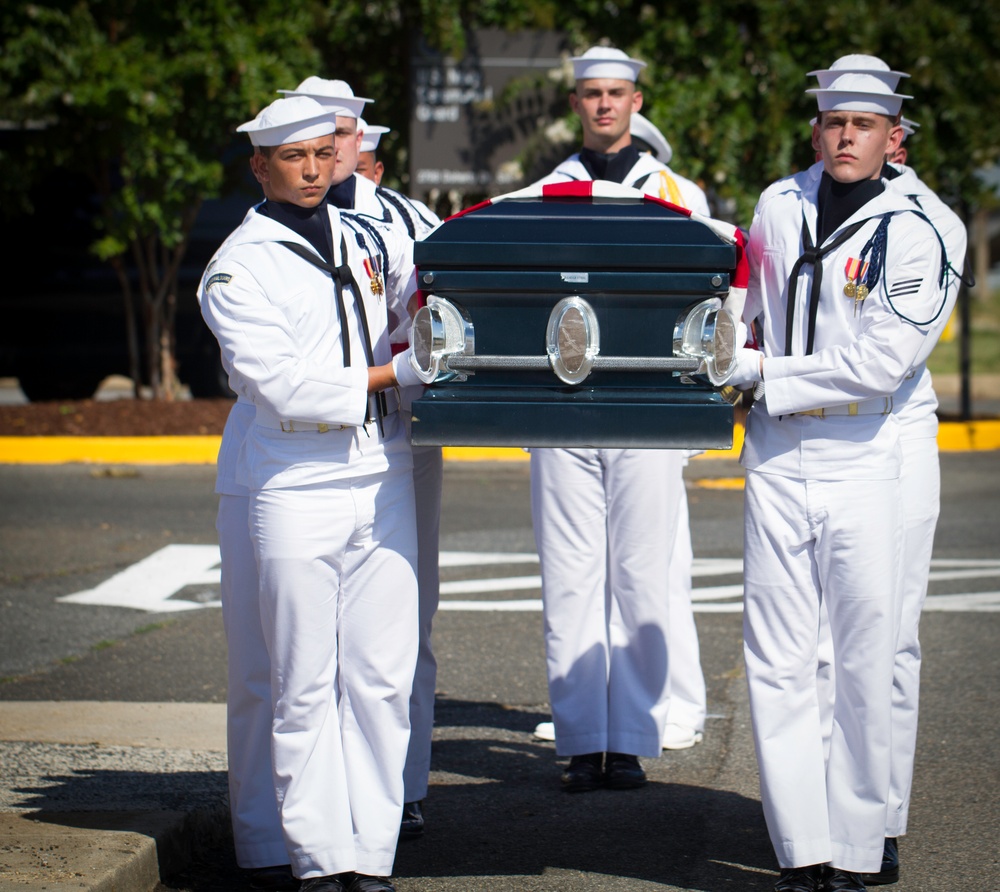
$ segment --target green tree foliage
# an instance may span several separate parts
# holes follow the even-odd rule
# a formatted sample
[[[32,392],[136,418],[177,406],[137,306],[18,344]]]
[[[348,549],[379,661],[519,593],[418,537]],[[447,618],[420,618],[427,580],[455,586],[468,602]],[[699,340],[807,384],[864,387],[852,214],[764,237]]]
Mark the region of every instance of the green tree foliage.
[[[454,56],[462,55],[467,28],[551,28],[567,32],[578,51],[600,41],[624,49],[648,62],[642,78],[646,115],[664,131],[674,148],[676,170],[699,181],[743,223],[748,223],[757,196],[771,181],[813,163],[809,122],[815,113],[815,99],[804,92],[816,82],[806,72],[829,65],[842,54],[861,52],[874,54],[912,75],[899,89],[913,95],[904,112],[922,126],[907,146],[922,177],[951,202],[973,208],[990,199],[975,172],[1000,159],[1000,116],[994,114],[1000,92],[1000,6],[993,0],[973,0],[957,5],[945,0],[721,0],[701,4],[677,0],[587,0],[529,3],[522,0],[420,0],[419,4],[392,0],[349,0],[331,5],[316,37],[323,53],[323,74],[348,80],[359,93],[377,99],[368,119],[394,127],[382,143],[394,159],[389,169],[404,172],[409,116],[408,60],[416,34]]]
[[[0,119],[29,130],[17,157],[2,157],[8,175],[0,181],[0,205],[9,212],[24,212],[31,184],[56,172],[89,176],[101,205],[93,250],[115,266],[146,351],[145,378],[160,395],[169,393],[176,276],[200,202],[227,189],[246,169],[246,145],[233,149],[233,130],[275,97],[275,89],[293,87],[309,74],[346,79],[358,94],[377,99],[367,118],[394,129],[383,142],[390,170],[405,182],[409,113],[409,60],[416,38],[461,57],[468,28],[554,29],[566,32],[577,50],[604,41],[648,61],[642,80],[646,114],[672,141],[677,171],[701,181],[738,222],[747,224],[758,194],[770,181],[813,162],[808,122],[815,110],[806,73],[850,52],[870,52],[912,75],[901,87],[913,95],[904,112],[922,126],[908,144],[914,165],[931,187],[968,210],[991,200],[976,171],[996,163],[1000,154],[1000,117],[995,113],[1000,92],[1000,7],[995,0],[830,0],[716,0],[710,3],[627,0],[355,0],[288,2],[272,0],[180,0],[167,4],[130,0],[14,1],[0,7]]]
[[[558,19],[557,25],[571,32],[580,48],[602,41],[622,48],[650,63],[642,78],[646,115],[664,131],[674,148],[676,170],[697,179],[718,196],[735,203],[737,220],[747,223],[759,192],[771,181],[813,163],[809,123],[817,105],[804,91],[816,82],[806,74],[848,53],[871,53],[913,76],[901,82],[900,91],[914,96],[904,104],[904,113],[922,126],[908,144],[913,162],[926,182],[951,201],[973,208],[989,198],[975,172],[1000,159],[1000,118],[995,113],[1000,87],[1000,59],[994,50],[1000,40],[1000,6],[993,0],[973,0],[959,5],[941,0],[834,0],[825,4],[804,0],[721,0],[700,4],[672,1],[656,3],[584,0]]]
[[[221,162],[233,140],[233,129],[273,98],[274,84],[289,80],[293,68],[318,65],[317,53],[307,38],[314,21],[307,12],[270,0],[242,3],[217,0],[182,0],[167,4],[124,0],[120,2],[18,3],[1,15],[0,116],[13,125],[31,128],[26,150],[4,160],[8,174],[0,195],[4,207],[22,212],[54,212],[28,205],[31,185],[56,175],[81,175],[90,179],[100,207],[92,251],[117,269],[129,324],[133,379],[148,381],[157,397],[172,395],[175,385],[172,357],[177,275],[202,200],[217,195],[246,168],[246,154],[231,153],[228,167]],[[139,370],[140,352],[145,358],[145,369]]]

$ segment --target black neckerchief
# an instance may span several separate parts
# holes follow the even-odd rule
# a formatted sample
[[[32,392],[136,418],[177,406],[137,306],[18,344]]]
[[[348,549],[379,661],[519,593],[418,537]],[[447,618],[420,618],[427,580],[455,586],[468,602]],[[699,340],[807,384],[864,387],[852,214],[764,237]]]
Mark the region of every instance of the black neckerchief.
[[[884,191],[885,186],[881,179],[863,180],[852,183],[839,183],[824,171],[819,188],[817,202],[817,245],[822,246],[826,239],[848,219],[866,204]]]
[[[627,175],[639,160],[639,153],[637,148],[631,144],[616,153],[604,154],[584,147],[579,153],[580,161],[594,180],[601,180],[622,183]]]
[[[329,215],[323,203],[313,208],[303,208],[293,204],[268,200],[258,208],[258,212],[285,226],[299,235],[315,248],[321,257],[328,263],[333,261],[333,247]]]
[[[327,193],[326,201],[338,208],[348,210],[353,210],[355,206],[356,196],[356,179],[353,174],[342,182],[336,185],[331,187]]]

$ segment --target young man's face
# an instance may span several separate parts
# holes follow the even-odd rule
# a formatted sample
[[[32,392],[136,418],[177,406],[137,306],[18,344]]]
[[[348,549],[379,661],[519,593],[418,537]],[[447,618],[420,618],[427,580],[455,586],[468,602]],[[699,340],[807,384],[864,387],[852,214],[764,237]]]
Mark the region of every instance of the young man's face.
[[[363,132],[357,129],[357,119],[344,116],[337,116],[335,138],[337,160],[333,178],[331,185],[338,185],[352,175],[356,170]]]
[[[631,143],[629,128],[631,115],[642,108],[642,95],[631,81],[611,78],[592,78],[577,81],[575,91],[570,94],[570,106],[581,120],[584,136],[583,147],[604,153],[619,151]]]
[[[365,177],[379,185],[384,171],[384,165],[381,161],[377,160],[374,152],[359,152],[357,167],[355,171],[359,176]]]
[[[304,208],[316,207],[322,202],[331,184],[335,162],[334,136],[332,134],[256,152],[251,158],[251,169],[268,199],[278,202],[294,204]]]
[[[814,129],[814,145],[818,150],[826,172],[837,182],[848,183],[877,178],[882,170],[883,161],[898,150],[902,136],[902,129],[887,116],[869,112],[847,111],[830,111],[821,113]]]

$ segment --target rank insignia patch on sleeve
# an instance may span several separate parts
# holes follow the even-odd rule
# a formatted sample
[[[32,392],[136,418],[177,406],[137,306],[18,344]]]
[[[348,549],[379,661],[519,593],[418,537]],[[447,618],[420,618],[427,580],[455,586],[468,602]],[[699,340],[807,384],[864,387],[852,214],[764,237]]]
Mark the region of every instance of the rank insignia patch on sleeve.
[[[214,273],[207,281],[205,287],[207,291],[213,284],[228,284],[231,280],[233,276],[231,274],[223,273]]]

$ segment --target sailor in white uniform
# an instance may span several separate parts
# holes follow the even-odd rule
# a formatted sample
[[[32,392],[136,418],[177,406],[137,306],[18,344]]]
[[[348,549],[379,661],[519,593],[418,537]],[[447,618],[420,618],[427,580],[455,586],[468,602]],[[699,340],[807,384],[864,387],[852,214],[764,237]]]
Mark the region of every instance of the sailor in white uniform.
[[[902,493],[904,541],[903,574],[900,603],[900,622],[893,679],[891,781],[881,870],[863,874],[866,885],[883,885],[899,880],[898,838],[906,833],[916,742],[921,654],[918,631],[921,610],[926,597],[934,535],[940,504],[940,473],[937,443],[937,400],[925,361],[948,323],[958,295],[967,247],[966,229],[959,218],[908,166],[905,142],[918,125],[901,116],[902,141],[881,172],[889,189],[908,198],[937,231],[946,254],[945,295],[940,316],[930,325],[925,345],[902,385],[893,398],[893,414],[898,422],[903,461],[900,482]],[[830,68],[813,72],[822,88],[846,71],[875,73],[895,90],[904,73],[892,71],[881,58],[854,53],[837,59]],[[828,626],[821,629],[821,682],[831,685],[821,701],[827,704],[827,726],[832,725],[833,677]],[[818,140],[818,130],[814,129],[813,142]]]
[[[622,51],[610,48],[595,47],[573,60],[576,89],[570,96],[570,105],[580,118],[584,128],[584,149],[564,160],[547,176],[537,182],[542,184],[599,179],[610,179],[707,216],[710,212],[705,192],[696,184],[667,167],[672,155],[672,149],[659,130],[640,113],[642,93],[634,87],[639,71],[646,66],[644,62],[628,58]],[[628,103],[625,107],[606,91],[596,93],[598,82],[606,79],[629,82],[632,86],[631,92],[626,89]],[[607,143],[624,124],[629,140],[612,152]],[[652,151],[642,151],[632,143],[631,136],[640,138]],[[579,83],[584,79],[595,82],[587,87]],[[619,83],[612,88],[617,92],[624,88]]]
[[[668,593],[670,600],[670,620],[668,635],[670,701],[662,748],[672,750],[687,749],[702,741],[707,710],[706,687],[700,660],[700,649],[692,605],[692,585],[693,553],[686,491],[682,487],[676,537],[672,554]],[[665,166],[673,159],[673,148],[661,131],[640,112],[631,115],[630,128],[633,144],[640,148],[647,147],[652,155]],[[683,207],[689,207],[688,200],[708,208],[702,189],[667,170],[659,177],[659,197]],[[682,192],[681,181],[687,184]]]
[[[432,628],[439,601],[440,585],[439,560],[439,540],[443,459],[441,446],[412,446],[418,527],[418,579],[420,614],[420,640],[416,670],[410,702],[411,735],[404,775],[405,800],[400,838],[415,838],[421,836],[424,829],[423,800],[427,796],[430,767],[437,663],[432,650]],[[385,166],[375,157],[380,137],[391,130],[386,127],[369,125],[359,117],[358,126],[362,133],[357,173],[379,184]],[[392,192],[404,202],[402,210],[419,240],[440,223],[439,218],[421,201]],[[409,433],[412,422],[411,402],[420,396],[423,387],[401,389],[402,414]],[[386,199],[391,190],[384,190]]]
[[[859,874],[878,870],[882,859],[891,755],[891,697],[902,552],[901,446],[892,399],[924,351],[942,307],[942,253],[936,233],[907,199],[888,188],[880,176],[884,157],[900,144],[898,117],[903,96],[874,74],[844,73],[817,90],[819,163],[766,189],[757,206],[749,241],[750,282],[744,319],[762,323],[762,349],[743,348],[731,384],[763,387],[748,417],[742,463],[747,470],[745,532],[745,656],[765,818],[782,873],[775,888],[787,892],[865,889]],[[824,604],[829,618],[836,683],[829,753],[825,754],[817,675],[820,614]]]
[[[602,786],[625,789],[641,786],[647,780],[637,757],[660,754],[668,712],[669,608],[668,582],[682,499],[684,453],[674,450],[618,449],[532,449],[531,454],[532,516],[541,569],[548,678],[557,754],[572,757],[560,780],[566,792],[585,792]],[[630,119],[641,108],[642,96],[635,86],[638,73],[645,64],[616,49],[595,47],[573,60],[575,88],[569,99],[583,126],[584,147],[540,183],[603,179],[639,186],[659,197],[666,167],[631,144]],[[691,209],[707,213],[707,201],[692,182],[676,178]]]
[[[241,448],[236,479],[249,490],[249,526],[260,579],[259,605],[262,635],[270,661],[271,745],[274,790],[287,859],[304,892],[387,892],[403,802],[402,769],[409,737],[408,702],[417,649],[416,538],[410,451],[398,410],[397,386],[419,383],[408,354],[390,356],[388,315],[402,316],[416,288],[410,242],[387,226],[378,234],[323,202],[335,165],[334,125],[328,112],[306,96],[277,100],[239,130],[249,133],[255,149],[250,165],[266,196],[221,247],[207,269],[201,287],[202,314],[220,343],[223,361],[256,411]]]
[[[217,461],[216,493],[220,496],[216,527],[219,539],[222,611],[227,642],[227,741],[230,812],[237,865],[248,870],[249,888],[264,890],[293,890],[299,887],[292,874],[281,829],[274,786],[270,748],[272,715],[270,666],[260,615],[257,566],[249,531],[249,499],[247,487],[236,479],[239,453],[246,433],[254,419],[255,409],[242,382],[230,371],[230,386],[238,395],[226,421]]]
[[[380,185],[377,181],[358,172],[358,162],[365,136],[362,114],[365,105],[373,101],[369,98],[356,96],[349,84],[342,80],[311,76],[303,81],[293,90],[278,90],[286,96],[307,96],[335,111],[337,119],[337,164],[332,185],[326,200],[339,208],[370,216],[389,224],[402,226],[412,239],[422,238],[440,223],[439,218],[422,203],[399,192]],[[378,140],[370,138],[368,142],[373,152]],[[378,127],[379,136],[389,128]]]
[[[390,128],[383,126],[370,124],[363,118],[358,117],[357,126],[362,134],[355,173],[370,180],[379,186],[385,173],[385,165],[377,156],[378,147],[382,136],[390,132]]]
[[[664,749],[675,750],[687,749],[702,742],[707,711],[705,679],[700,661],[700,649],[692,605],[692,582],[693,554],[686,491],[681,486],[675,537],[667,586],[670,620],[667,628],[669,663],[669,706],[662,744]],[[673,150],[663,133],[639,112],[632,112],[629,127],[633,145],[652,156],[665,165],[672,159]],[[700,188],[667,170],[662,170],[659,178],[650,182],[658,187],[658,197],[686,207],[680,183],[685,182],[686,195],[699,206],[708,207]],[[555,741],[554,722],[542,722],[537,725],[533,735],[538,739]],[[693,454],[687,451],[685,460]]]
[[[411,697],[411,739],[404,772],[405,800],[400,833],[405,840],[420,837],[424,830],[423,801],[428,793],[437,666],[432,647],[432,628],[439,601],[439,537],[443,460],[440,446],[412,447],[414,484],[417,511],[420,638],[417,664]],[[340,208],[378,220],[414,239],[422,239],[441,222],[424,204],[380,185],[358,172],[358,162],[364,152],[374,153],[385,127],[370,128],[361,116],[364,105],[372,100],[357,96],[345,81],[313,77],[305,79],[294,91],[279,91],[289,95],[308,95],[335,114],[338,163],[326,201]],[[422,394],[422,386],[401,389],[401,416],[410,434],[412,401]],[[394,350],[406,344],[409,316],[398,324],[392,340]]]

